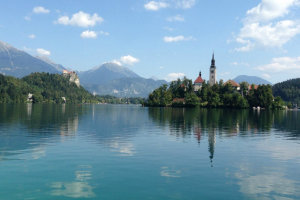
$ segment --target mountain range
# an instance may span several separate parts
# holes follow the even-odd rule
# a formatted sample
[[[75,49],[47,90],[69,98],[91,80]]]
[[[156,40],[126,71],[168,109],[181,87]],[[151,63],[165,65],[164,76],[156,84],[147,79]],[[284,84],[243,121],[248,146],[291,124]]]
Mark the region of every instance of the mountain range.
[[[100,95],[111,95],[119,97],[147,97],[149,93],[163,84],[167,84],[166,80],[147,79],[140,76],[128,68],[112,62],[110,63],[105,63],[92,69],[86,71],[78,72],[78,74],[82,86],[92,93]],[[0,74],[8,75],[21,78],[35,72],[61,73],[66,67],[55,63],[46,57],[33,56],[4,42],[0,41]],[[271,83],[257,76],[252,76],[240,75],[233,80],[239,83],[245,81],[251,84],[271,84]]]
[[[29,54],[25,52],[15,48],[8,44],[4,42],[0,41],[0,73],[6,75],[8,75],[20,78],[30,74],[34,72],[42,72],[57,73],[61,73],[61,72],[64,68],[60,65],[55,64],[49,61],[47,62],[40,57],[34,57]]]
[[[158,87],[168,82],[161,80],[156,80],[143,78],[132,71],[128,68],[115,63],[105,63],[88,71],[78,72],[78,75],[80,79],[81,85],[91,92],[100,95],[113,95],[119,97],[147,97],[148,94]],[[65,67],[59,64],[56,64],[46,57],[35,57],[4,42],[0,41],[0,74],[12,76],[19,78],[26,76],[34,72],[40,72],[57,73],[61,74]]]
[[[83,86],[90,91],[94,93],[101,94],[106,94],[115,96],[120,97],[147,97],[149,93],[155,89],[163,84],[166,84],[167,82],[163,80],[146,79],[138,75],[126,67],[120,65],[115,63],[105,63],[95,68],[84,72],[79,72],[79,77]]]

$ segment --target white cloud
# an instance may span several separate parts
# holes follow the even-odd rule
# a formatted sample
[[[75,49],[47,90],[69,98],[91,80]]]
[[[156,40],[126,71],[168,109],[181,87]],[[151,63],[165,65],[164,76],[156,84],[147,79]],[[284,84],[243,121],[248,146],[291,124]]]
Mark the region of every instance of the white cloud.
[[[166,81],[170,81],[177,80],[179,77],[180,79],[184,77],[186,75],[183,73],[178,72],[180,73],[169,73],[165,78]]]
[[[31,17],[30,16],[26,16],[23,18],[27,21],[30,21],[31,19]]]
[[[168,4],[164,2],[155,1],[151,1],[147,3],[144,5],[144,7],[146,10],[157,11],[160,9],[169,7],[169,4]]]
[[[163,29],[171,32],[172,31],[174,31],[174,28],[170,27],[163,27]]]
[[[51,54],[51,52],[47,50],[41,48],[37,48],[36,51],[38,55],[43,56],[50,56]]]
[[[111,34],[109,32],[101,31],[99,31],[100,36],[101,35],[108,36]]]
[[[263,65],[255,68],[261,71],[272,72],[285,72],[288,70],[292,70],[295,72],[300,72],[300,57],[280,57],[276,58],[273,58],[271,63],[269,64]]]
[[[83,38],[93,38],[93,39],[97,38],[97,33],[95,31],[85,30],[87,31],[83,31],[80,36]]]
[[[263,76],[263,77],[267,79],[270,79],[271,77],[269,74],[265,73],[261,75]]]
[[[64,25],[69,25],[83,27],[92,27],[103,22],[103,18],[99,16],[95,12],[93,15],[89,15],[91,14],[80,11],[77,13],[73,14],[71,18],[68,17],[70,16],[61,16],[56,22],[56,23]]]
[[[162,0],[158,1],[149,1],[148,3],[144,4],[144,7],[146,10],[157,11],[163,8],[167,8],[172,7],[170,8],[185,9],[189,9],[193,7],[196,3],[196,0]]]
[[[116,60],[115,60],[111,61],[111,62],[120,66],[122,65],[120,61]]]
[[[176,2],[176,6],[177,8],[186,9],[192,8],[195,4],[196,2],[196,0],[177,0]]]
[[[286,43],[292,38],[296,35],[300,33],[300,24],[291,20],[284,20],[276,23],[275,24],[271,23],[266,25],[262,25],[259,23],[255,23],[247,24],[241,29],[239,37],[237,38],[237,42],[243,44],[243,41],[246,41],[247,45],[245,46],[245,50],[249,50],[254,46],[253,42],[255,42],[261,45],[271,47],[280,47]],[[246,37],[249,40],[245,40]]]
[[[171,36],[166,36],[163,38],[164,42],[170,43],[173,42],[186,41],[191,40],[194,38],[190,36],[191,37],[187,37],[180,35],[178,36],[173,36],[175,37]]]
[[[45,8],[41,6],[38,6],[33,8],[33,12],[37,14],[46,14],[50,12],[50,10]]]
[[[29,36],[28,34],[28,38],[33,39],[37,38],[36,37],[34,34],[30,34]]]
[[[126,55],[128,56],[123,56],[120,58],[120,62],[124,64],[131,65],[135,64],[135,63],[139,62],[139,59],[136,58],[130,55]]]
[[[279,21],[274,21],[275,19],[284,17],[285,15],[289,14],[291,8],[297,6],[299,2],[298,0],[262,0],[257,6],[247,11],[246,17],[243,21],[243,26],[240,31],[235,41],[243,46],[235,49],[237,51],[248,51],[252,49],[256,46],[271,47],[281,47],[289,41],[298,34],[300,34],[300,25],[299,21],[292,20],[288,20],[284,19]]]
[[[185,21],[184,17],[180,15],[175,15],[177,16],[172,16],[167,18],[166,20],[170,22],[177,22],[175,21],[181,22]]]
[[[244,62],[235,62],[237,61],[230,63],[231,65],[236,66],[249,66],[249,64]]]
[[[289,13],[291,7],[296,5],[298,1],[299,0],[262,0],[257,6],[247,11],[247,15],[246,20],[249,21],[255,21],[253,22],[262,21],[269,21],[279,17],[283,17]]]

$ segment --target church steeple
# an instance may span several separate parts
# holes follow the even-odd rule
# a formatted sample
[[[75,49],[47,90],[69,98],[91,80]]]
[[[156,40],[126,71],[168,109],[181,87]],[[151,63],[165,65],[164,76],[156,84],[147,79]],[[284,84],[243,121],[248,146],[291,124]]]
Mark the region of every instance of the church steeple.
[[[211,63],[211,68],[214,68],[215,66],[214,51],[213,53]]]
[[[209,83],[211,86],[215,84],[216,84],[216,69],[215,62],[214,53],[213,51],[212,57],[210,69]]]

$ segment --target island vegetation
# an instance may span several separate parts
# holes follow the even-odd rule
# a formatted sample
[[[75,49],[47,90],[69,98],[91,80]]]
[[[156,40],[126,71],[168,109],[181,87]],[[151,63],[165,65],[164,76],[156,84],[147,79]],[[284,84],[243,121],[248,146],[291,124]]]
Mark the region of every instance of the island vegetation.
[[[75,83],[71,82],[65,77],[59,74],[39,73],[33,73],[21,79],[15,78],[10,76],[0,75],[0,103],[24,103],[28,102],[37,103],[99,103],[122,104],[139,104],[144,100],[141,98],[119,98],[111,96],[105,96],[93,95],[86,90],[81,86],[78,87]]]
[[[284,101],[289,102],[295,107],[298,106],[299,108],[300,104],[300,78],[296,78],[298,79],[293,79],[282,82],[275,84],[272,88],[274,97],[275,96],[281,96]]]
[[[279,96],[273,97],[272,91],[272,87],[269,85],[260,85],[257,87],[244,82],[241,83],[239,90],[230,84],[224,84],[222,80],[216,84],[212,86],[205,82],[203,82],[201,89],[195,92],[193,85],[192,80],[185,78],[183,79],[178,79],[177,81],[173,81],[168,85],[166,84],[154,90],[149,96],[145,103],[146,106],[157,106],[164,107],[168,106],[177,107],[190,107],[199,106],[203,107],[224,108],[246,108],[259,107],[267,109],[277,109],[284,108],[285,103]]]

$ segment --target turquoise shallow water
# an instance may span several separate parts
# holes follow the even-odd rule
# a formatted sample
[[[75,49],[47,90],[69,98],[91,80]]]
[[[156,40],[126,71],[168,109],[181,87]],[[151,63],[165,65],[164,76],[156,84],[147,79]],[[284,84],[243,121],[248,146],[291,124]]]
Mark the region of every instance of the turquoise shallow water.
[[[0,199],[8,200],[21,199],[185,199],[277,199],[281,200],[300,199],[300,112],[296,111],[255,112],[247,110],[219,110],[171,108],[148,108],[126,105],[0,105]]]

